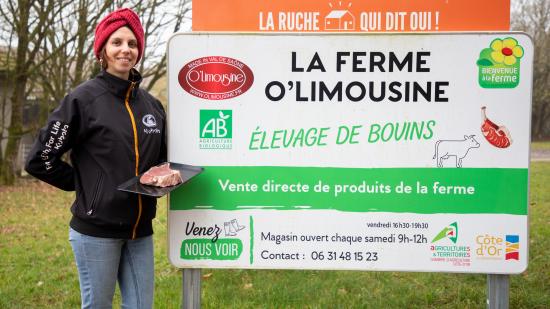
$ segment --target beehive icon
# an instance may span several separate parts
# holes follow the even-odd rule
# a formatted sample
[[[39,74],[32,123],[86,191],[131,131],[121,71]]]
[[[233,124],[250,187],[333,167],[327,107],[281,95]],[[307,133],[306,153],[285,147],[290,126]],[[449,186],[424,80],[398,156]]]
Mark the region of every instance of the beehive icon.
[[[347,31],[351,31],[355,30],[355,17],[347,10],[332,10],[325,18],[325,30],[334,30]]]

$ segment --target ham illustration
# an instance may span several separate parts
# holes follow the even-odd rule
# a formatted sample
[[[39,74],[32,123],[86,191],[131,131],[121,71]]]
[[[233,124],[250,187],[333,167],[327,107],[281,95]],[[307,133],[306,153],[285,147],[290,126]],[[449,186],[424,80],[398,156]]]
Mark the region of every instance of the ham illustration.
[[[481,108],[482,116],[482,123],[481,130],[487,141],[494,146],[500,148],[505,148],[509,147],[512,143],[512,141],[510,133],[506,127],[497,125],[487,118],[486,113],[486,108],[485,106]]]
[[[170,163],[165,163],[158,166],[153,167],[143,174],[140,178],[140,183],[147,185],[155,186],[160,187],[166,187],[175,185],[181,183],[182,179],[179,171],[170,169]]]

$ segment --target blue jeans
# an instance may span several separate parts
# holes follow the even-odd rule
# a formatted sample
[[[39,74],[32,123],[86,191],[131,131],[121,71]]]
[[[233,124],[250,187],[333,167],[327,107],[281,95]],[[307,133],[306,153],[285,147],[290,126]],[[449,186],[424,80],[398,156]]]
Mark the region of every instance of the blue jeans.
[[[74,253],[79,275],[82,304],[82,308],[112,308],[112,302],[117,280],[120,288],[122,299],[122,308],[148,309],[152,308],[154,284],[154,269],[152,236],[145,237],[132,240],[94,237],[82,234],[70,228],[69,233],[69,239]]]

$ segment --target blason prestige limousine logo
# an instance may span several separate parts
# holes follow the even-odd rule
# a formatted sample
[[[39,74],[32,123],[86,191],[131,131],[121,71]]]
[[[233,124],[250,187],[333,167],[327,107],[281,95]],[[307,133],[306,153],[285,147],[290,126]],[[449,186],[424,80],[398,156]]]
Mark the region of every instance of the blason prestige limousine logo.
[[[204,99],[211,100],[221,100],[233,98],[246,92],[252,86],[254,79],[252,71],[247,65],[236,59],[220,56],[208,56],[193,60],[185,65],[180,71],[178,75],[178,81],[182,88],[191,95]]]

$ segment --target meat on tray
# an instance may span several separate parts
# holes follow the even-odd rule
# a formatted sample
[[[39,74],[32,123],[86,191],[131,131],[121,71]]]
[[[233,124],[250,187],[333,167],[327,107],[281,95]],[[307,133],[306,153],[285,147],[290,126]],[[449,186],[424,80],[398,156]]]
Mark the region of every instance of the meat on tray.
[[[512,142],[511,136],[509,130],[504,126],[500,126],[494,123],[486,117],[486,108],[485,106],[481,108],[482,114],[482,123],[481,130],[487,141],[494,146],[500,148],[506,148],[510,146]]]
[[[140,183],[147,185],[155,186],[160,187],[166,187],[176,185],[182,182],[182,179],[179,171],[170,169],[170,163],[165,163],[158,166],[153,167],[143,174],[140,178]]]

